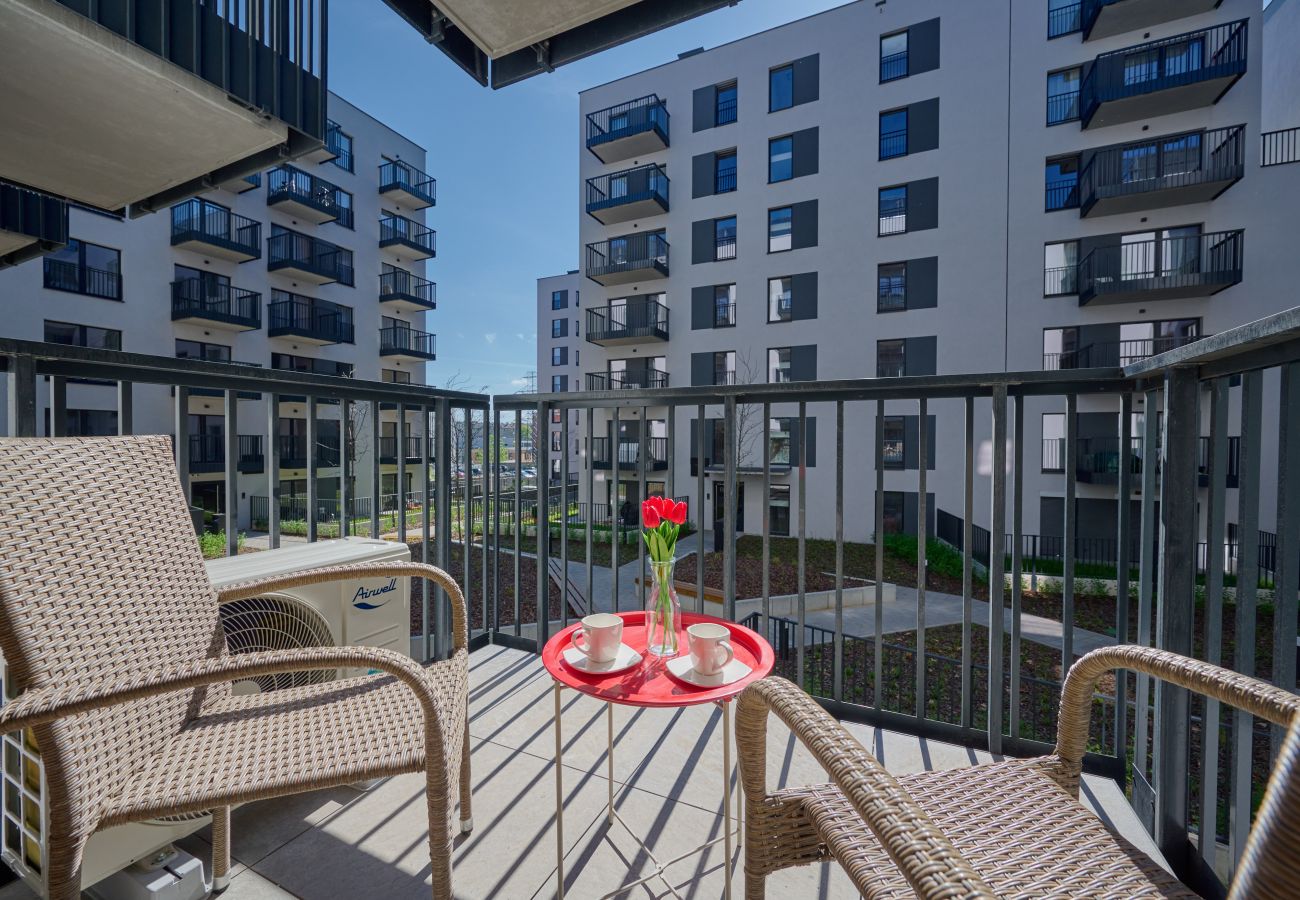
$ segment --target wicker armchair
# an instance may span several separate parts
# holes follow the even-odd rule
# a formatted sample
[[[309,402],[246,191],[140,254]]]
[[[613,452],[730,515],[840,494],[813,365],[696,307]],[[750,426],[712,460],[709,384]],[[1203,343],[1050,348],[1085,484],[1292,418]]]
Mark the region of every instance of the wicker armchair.
[[[33,728],[45,764],[48,819],[45,870],[51,900],[72,900],[80,895],[82,852],[94,831],[132,821],[203,811],[213,812],[213,885],[220,890],[229,880],[230,807],[245,802],[327,788],[405,772],[426,772],[433,897],[451,898],[450,817],[459,785],[461,830],[471,828],[467,717],[468,669],[466,609],[453,579],[434,567],[409,563],[338,567],[237,585],[217,595],[207,576],[166,436],[0,440],[0,643],[17,697],[0,709],[0,731]],[[449,659],[424,667],[393,651],[358,646],[228,655],[218,615],[218,603],[359,574],[427,577],[451,597],[454,649]],[[334,667],[360,667],[384,673],[253,695],[234,696],[231,681],[270,674]]]
[[[1077,801],[1093,691],[1101,676],[1114,668],[1142,672],[1248,711],[1289,730],[1230,892],[1230,898],[1288,898],[1300,896],[1300,723],[1300,697],[1257,680],[1163,651],[1133,645],[1094,650],[1074,663],[1063,687],[1057,744],[1052,754],[1034,759],[1013,759],[962,769],[893,776],[810,697],[784,678],[767,678],[742,692],[736,713],[740,771],[745,798],[745,871],[747,899],[762,900],[768,873],[833,857],[865,898],[1084,897],[1094,898],[1197,897],[1164,869],[1100,821]],[[768,791],[765,785],[766,726],[769,709],[784,721],[830,775],[833,783]]]

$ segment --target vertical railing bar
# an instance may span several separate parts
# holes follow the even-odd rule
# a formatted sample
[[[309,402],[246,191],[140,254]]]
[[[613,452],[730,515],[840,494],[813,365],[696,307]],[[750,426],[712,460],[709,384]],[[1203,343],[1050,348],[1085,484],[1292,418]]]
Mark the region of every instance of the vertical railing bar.
[[[1116,641],[1122,645],[1129,642],[1129,616],[1130,548],[1132,537],[1131,499],[1132,495],[1133,455],[1132,413],[1133,397],[1131,392],[1125,391],[1121,396],[1119,466],[1117,481],[1118,511],[1117,537]],[[1128,673],[1124,670],[1116,670],[1115,675],[1116,690],[1114,731],[1115,737],[1115,755],[1124,760],[1127,756],[1127,693]]]
[[[280,456],[278,439],[279,431],[279,412],[280,396],[271,392],[268,396],[267,417],[267,446],[264,452],[264,466],[267,478],[267,493],[268,497],[267,520],[268,548],[273,549],[278,548],[280,540],[280,512],[281,492],[279,480]],[[177,387],[178,398],[180,392],[185,389]]]
[[[585,424],[585,444],[583,452],[583,463],[585,472],[587,505],[586,509],[585,560],[585,584],[588,614],[597,611],[594,595],[594,566],[593,553],[595,517],[594,468],[592,464],[591,451],[594,435],[594,419],[595,407],[584,410]]]
[[[339,463],[339,520],[338,537],[343,538],[350,536],[352,518],[350,507],[354,491],[350,484],[353,470],[351,456],[355,447],[355,436],[351,427],[351,417],[352,401],[346,398],[340,398],[339,403],[340,456]]]
[[[1142,470],[1139,533],[1139,589],[1136,637],[1138,644],[1152,647],[1151,616],[1156,576],[1155,547],[1157,526],[1155,510],[1159,468],[1158,463],[1158,391],[1153,389],[1145,391],[1143,405]],[[1151,680],[1149,675],[1137,674],[1136,679],[1135,743],[1134,769],[1146,780],[1150,777],[1147,751],[1151,726],[1150,715],[1150,700]]]
[[[1025,467],[1024,416],[1026,398],[1021,394],[1016,396],[1013,416],[1012,477],[1012,540],[1011,615],[1009,664],[1010,670],[1008,701],[1009,735],[1020,738],[1021,714],[1021,608],[1023,591],[1022,576],[1024,483]]]
[[[642,406],[639,412],[637,446],[637,479],[638,501],[635,510],[639,522],[640,509],[639,504],[647,498],[647,487],[645,458],[649,446],[647,434],[649,423],[646,406]],[[645,541],[637,538],[637,578],[641,593],[645,593],[648,582],[645,561]],[[620,449],[620,440],[616,434],[611,442],[616,458]],[[617,458],[613,469],[616,473],[620,471]]]
[[[178,476],[186,503],[191,507],[193,506],[190,471],[189,420],[189,410],[190,388],[178,384],[175,388],[174,422],[175,438],[174,450],[176,459]],[[12,386],[23,379],[23,370],[14,371],[11,364],[10,378]],[[33,415],[31,423],[31,435],[35,434],[35,420]],[[32,373],[32,392],[34,397],[35,387],[34,368]],[[24,432],[11,430],[11,434],[23,436]],[[19,356],[18,361],[20,367],[24,358]],[[10,403],[10,410],[14,409],[14,402]],[[273,533],[273,538],[278,536],[278,531]]]
[[[836,457],[835,474],[836,480],[835,523],[835,616],[833,678],[832,696],[835,701],[842,702],[844,613],[843,585],[844,581],[844,434],[845,430],[844,401],[839,399],[836,404]],[[765,494],[762,507],[767,510],[768,502]],[[764,468],[766,473],[766,455]]]
[[[797,551],[797,601],[798,605],[797,662],[798,684],[805,684],[806,657],[806,552],[807,434],[806,402],[801,401],[798,405],[798,442],[799,464],[797,480],[799,493]],[[729,508],[732,503],[728,494]],[[732,533],[728,530],[729,541]]]
[[[1238,498],[1239,546],[1237,567],[1234,669],[1242,674],[1254,676],[1256,668],[1256,611],[1258,591],[1260,452],[1261,448],[1263,372],[1257,370],[1242,374],[1241,397],[1241,432],[1239,448]],[[1230,855],[1234,870],[1245,848],[1252,820],[1253,716],[1241,709],[1234,709],[1233,730],[1232,776],[1230,794]]]
[[[560,533],[561,563],[561,615],[562,627],[567,627],[569,623],[569,609],[568,596],[569,582],[568,549],[569,500],[568,494],[569,456],[569,422],[570,414],[568,409],[561,409],[561,477],[560,500],[562,508]]]
[[[67,380],[65,376],[55,375],[50,377],[50,402],[49,421],[46,434],[51,437],[67,437]]]
[[[874,517],[873,539],[875,555],[875,593],[873,637],[874,645],[873,699],[875,708],[879,710],[883,708],[883,590],[884,568],[883,560],[884,544],[884,485],[883,444],[884,400],[877,400],[874,432],[875,464]]]
[[[550,547],[549,515],[550,473],[549,450],[549,404],[539,400],[534,415],[534,453],[537,458],[537,530],[536,553],[537,608],[537,646],[539,650],[549,640],[550,626],[549,600],[550,588],[549,553]],[[539,440],[539,435],[545,435],[546,439]]]
[[[502,451],[501,418],[500,411],[494,400],[491,406],[491,425],[490,452],[492,456],[492,534],[490,571],[491,577],[491,594],[485,591],[483,627],[488,634],[490,642],[495,643],[495,636],[499,626],[500,580],[500,528],[501,524],[500,509],[502,489],[501,482]],[[488,513],[485,508],[485,530]],[[485,539],[485,555],[487,550]]]
[[[705,481],[705,405],[699,404],[697,410],[696,447],[696,468],[697,504],[700,526],[699,552],[696,556],[696,612],[702,614],[704,607],[704,565]],[[711,517],[708,524],[714,525]]]
[[[406,416],[408,407],[403,403],[398,403],[396,413],[395,445],[397,470],[396,477],[396,502],[398,519],[397,524],[398,541],[403,544],[407,544],[406,507],[406,444],[408,429]],[[470,599],[467,593],[466,598],[467,604]]]
[[[465,475],[465,485],[462,514],[463,588],[464,596],[467,604],[473,604],[472,584],[473,580],[472,550],[473,546],[473,528],[472,513],[474,484],[472,456],[473,440],[473,409],[467,405],[462,408],[464,420],[464,430],[465,442],[463,460]],[[534,431],[535,440],[538,432],[535,426]],[[542,572],[538,577],[545,577],[546,573]]]
[[[513,523],[514,527],[513,588],[513,610],[514,636],[521,636],[521,575],[522,493],[522,409],[515,409],[514,445],[515,467]]]
[[[1073,633],[1075,614],[1075,563],[1077,536],[1077,474],[1078,470],[1077,395],[1071,392],[1066,398],[1065,429],[1065,453],[1064,466],[1066,471],[1065,486],[1063,535],[1062,628],[1062,672],[1068,672],[1073,660]]]
[[[1276,575],[1274,606],[1273,683],[1291,692],[1296,689],[1297,593],[1300,589],[1300,362],[1281,366],[1279,409]],[[1274,724],[1271,729],[1269,762],[1276,761],[1286,729]],[[1242,535],[1242,542],[1257,539],[1254,533]]]
[[[430,544],[433,539],[431,532],[431,510],[432,496],[430,470],[432,466],[430,424],[430,407],[426,404],[420,407],[421,419],[421,525],[420,562],[430,564]],[[433,601],[432,586],[426,582],[422,589],[422,645],[423,659],[427,661],[436,658],[436,630],[433,625]]]
[[[1002,383],[994,386],[992,394],[992,502],[990,536],[989,586],[989,630],[988,743],[990,753],[1001,753],[1003,732],[1003,634],[1005,626],[1003,604],[1005,558],[1004,551],[1006,507],[1007,386]]]
[[[917,454],[918,468],[917,485],[917,555],[916,626],[915,717],[919,722],[925,718],[926,708],[926,652],[925,601],[926,597],[928,520],[929,508],[927,493],[928,457],[928,400],[923,397],[918,400]]]
[[[675,459],[675,445],[676,431],[675,424],[677,407],[670,404],[667,408],[666,419],[666,447],[667,453],[666,464],[665,495],[670,499],[676,500]]]
[[[435,401],[436,421],[435,431],[436,449],[434,454],[436,470],[435,513],[434,530],[436,539],[434,564],[445,571],[449,568],[451,558],[453,481],[454,466],[452,456],[452,411],[449,399],[441,397]],[[451,625],[448,599],[440,589],[433,592],[436,599],[434,609],[435,655],[441,658],[451,653]]]
[[[737,490],[737,457],[738,451],[736,429],[737,404],[734,396],[729,396],[724,403],[724,502],[723,583],[724,594],[723,617],[728,621],[735,621],[736,588],[735,583],[736,568]],[[800,675],[802,684],[802,665]],[[802,646],[800,652],[802,661]]]
[[[618,460],[617,445],[620,421],[620,408],[616,405],[613,409],[607,446],[611,455],[610,476],[612,483],[609,493],[609,503],[611,514],[611,543],[610,547],[611,563],[613,612],[617,613],[619,609],[619,566],[620,516],[621,510],[618,505],[618,494],[621,481]]]
[[[117,385],[118,435],[129,435],[133,433],[133,383],[128,381],[119,381]]]
[[[763,486],[762,513],[762,622],[761,633],[765,638],[770,640],[769,622],[771,593],[770,588],[770,539],[771,449],[771,406],[769,402],[763,402],[761,409],[763,418],[762,431]]]
[[[483,455],[482,495],[481,502],[482,516],[480,558],[480,591],[482,615],[481,621],[486,629],[488,620],[489,591],[491,584],[489,572],[489,542],[488,538],[489,512],[489,503],[495,503],[495,493],[492,489],[493,485],[493,477],[489,475],[489,454],[494,453],[496,445],[491,431],[490,404],[482,407]],[[491,470],[494,477],[496,472],[496,458],[491,461]],[[494,580],[495,568],[490,571]]]
[[[13,437],[32,437],[37,435],[37,380],[35,360],[31,355],[19,354],[9,357],[8,373],[7,433]],[[181,402],[182,392],[188,397],[188,389],[181,386],[176,386],[177,411],[186,409],[185,404]],[[187,464],[183,469],[179,467],[180,458],[178,454],[178,466],[188,499]],[[180,454],[180,434],[178,430],[176,453]],[[184,452],[188,458],[187,444]]]
[[[1223,544],[1226,527],[1226,508],[1228,436],[1228,378],[1218,378],[1210,386],[1208,469],[1210,481],[1206,506],[1206,587],[1204,609],[1204,660],[1214,665],[1220,665],[1222,652],[1224,569]],[[1212,868],[1217,863],[1218,779],[1220,705],[1217,700],[1205,696],[1201,732],[1201,802],[1198,847],[1202,859]]]
[[[370,401],[370,444],[371,480],[370,529],[372,539],[378,539],[380,535],[381,473],[380,462],[380,428],[381,406],[377,401]],[[447,565],[444,557],[436,564],[440,566]],[[439,519],[436,527],[442,528],[443,520]]]
[[[227,556],[237,556],[239,551],[237,461],[238,457],[238,391],[228,389],[225,393],[224,414],[224,475],[225,479],[224,498],[226,549]]]
[[[969,396],[964,399],[962,566],[962,634],[961,667],[961,712],[960,723],[963,728],[970,728],[973,723],[973,706],[972,685],[973,677],[972,652],[973,630],[972,615],[973,581],[974,449],[974,397]]]
[[[306,407],[306,458],[307,468],[306,472],[307,504],[307,539],[309,543],[318,540],[317,506],[318,498],[318,457],[316,444],[318,439],[317,402],[315,395],[307,396]]]

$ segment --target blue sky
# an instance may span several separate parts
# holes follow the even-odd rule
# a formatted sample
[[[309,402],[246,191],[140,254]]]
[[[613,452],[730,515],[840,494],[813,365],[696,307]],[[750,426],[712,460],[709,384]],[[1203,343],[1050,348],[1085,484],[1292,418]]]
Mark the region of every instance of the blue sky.
[[[525,373],[535,368],[535,280],[578,267],[578,91],[674,59],[679,52],[702,46],[708,48],[841,4],[844,0],[750,0],[499,91],[480,87],[378,0],[334,0],[330,5],[330,89],[428,149],[428,172],[438,179],[438,204],[427,217],[438,233],[438,257],[430,265],[430,276],[438,282],[439,309],[428,316],[428,328],[438,334],[438,361],[430,366],[429,382],[442,385],[459,372],[467,390],[517,391]]]

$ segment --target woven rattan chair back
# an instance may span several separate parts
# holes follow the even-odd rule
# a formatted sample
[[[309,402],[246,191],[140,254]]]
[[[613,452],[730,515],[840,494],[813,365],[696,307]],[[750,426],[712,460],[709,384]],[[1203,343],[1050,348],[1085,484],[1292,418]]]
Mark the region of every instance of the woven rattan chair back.
[[[0,440],[0,644],[14,689],[74,684],[82,678],[124,678],[136,671],[158,671],[224,652],[215,594],[205,570],[167,436]],[[203,700],[201,691],[181,691],[71,717],[34,729],[46,769],[51,831],[85,835],[93,830],[107,799],[177,731]]]

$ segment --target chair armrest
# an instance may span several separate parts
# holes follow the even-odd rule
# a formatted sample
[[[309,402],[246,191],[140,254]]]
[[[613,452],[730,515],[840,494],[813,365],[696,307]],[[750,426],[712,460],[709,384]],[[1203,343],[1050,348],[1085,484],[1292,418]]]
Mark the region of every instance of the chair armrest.
[[[1145,674],[1225,703],[1284,727],[1289,726],[1300,707],[1300,696],[1252,677],[1164,650],[1136,645],[1118,645],[1094,650],[1084,655],[1071,666],[1062,689],[1055,754],[1075,775],[1080,770],[1088,736],[1093,694],[1101,677],[1111,670],[1122,669]]]
[[[854,737],[802,690],[783,678],[770,677],[752,684],[741,693],[736,712],[738,755],[746,805],[761,804],[766,796],[766,734],[768,710],[774,711],[818,761],[846,797],[918,895],[924,898],[997,898],[993,892],[905,790]]]
[[[222,603],[253,597],[269,592],[345,579],[359,576],[422,577],[437,584],[446,592],[451,602],[454,649],[466,649],[468,644],[467,605],[460,588],[447,572],[431,565],[411,562],[367,563],[325,567],[282,576],[276,576],[233,584],[218,592],[218,600]]]
[[[25,691],[0,709],[0,732],[17,731],[73,715],[166,693],[246,678],[297,671],[343,667],[365,667],[378,669],[394,676],[410,688],[422,705],[428,728],[439,730],[437,714],[439,699],[421,666],[402,654],[383,648],[349,646],[342,647],[301,648],[220,656],[182,665],[165,671],[143,671],[121,676],[59,684]]]

